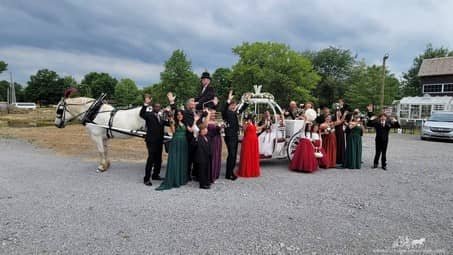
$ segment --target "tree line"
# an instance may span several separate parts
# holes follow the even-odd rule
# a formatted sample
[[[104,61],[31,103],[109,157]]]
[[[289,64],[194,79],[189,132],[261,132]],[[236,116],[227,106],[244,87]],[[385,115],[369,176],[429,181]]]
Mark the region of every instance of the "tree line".
[[[378,104],[380,100],[380,87],[382,83],[383,71],[381,65],[367,65],[365,60],[358,58],[351,50],[331,47],[315,51],[298,52],[284,44],[272,42],[258,42],[250,43],[246,42],[233,48],[232,52],[239,60],[231,67],[220,67],[212,73],[212,84],[221,100],[226,98],[229,90],[234,90],[236,95],[253,90],[253,85],[258,84],[263,85],[263,91],[272,93],[280,105],[285,107],[290,100],[301,102],[312,101],[319,106],[324,105],[328,106],[339,98],[345,98],[349,104],[362,108],[370,103]],[[126,78],[118,80],[107,73],[91,72],[85,75],[79,84],[72,76],[61,76],[54,71],[46,69],[42,69],[31,75],[26,87],[15,83],[17,100],[39,102],[43,104],[54,104],[58,102],[66,88],[77,87],[80,95],[97,98],[101,93],[107,93],[112,101],[118,106],[136,105],[141,104],[143,93],[150,93],[156,102],[165,102],[167,92],[173,91],[180,103],[197,94],[200,89],[199,76],[194,73],[191,62],[184,51],[179,49],[174,51],[170,57],[164,64],[164,70],[160,75],[160,82],[140,89],[133,80]],[[400,81],[386,66],[385,75],[385,105],[390,105],[393,100],[406,96],[416,96],[422,94],[420,81],[417,75],[423,59],[436,57],[453,56],[453,51],[443,47],[435,48],[429,43],[424,52],[414,58],[412,65]],[[6,101],[6,89],[9,85],[9,81],[0,81],[0,101]],[[0,60],[0,72],[7,70],[7,64]]]

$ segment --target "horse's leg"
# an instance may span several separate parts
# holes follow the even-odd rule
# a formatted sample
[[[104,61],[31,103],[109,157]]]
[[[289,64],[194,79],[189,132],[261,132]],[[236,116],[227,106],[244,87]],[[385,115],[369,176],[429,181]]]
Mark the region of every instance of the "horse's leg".
[[[107,143],[108,139],[107,138],[103,138],[102,140],[104,152],[104,155],[103,160],[104,158],[103,164],[105,165],[103,165],[105,170],[103,171],[106,171],[110,166],[110,160],[109,160],[107,155],[108,149]]]
[[[95,142],[99,155],[100,159],[99,163],[100,162],[99,166],[97,168],[98,171],[103,172],[107,170],[106,168],[107,164],[106,158],[105,155],[105,148],[103,138],[102,136],[96,135],[92,133],[91,132],[91,137],[94,142]]]

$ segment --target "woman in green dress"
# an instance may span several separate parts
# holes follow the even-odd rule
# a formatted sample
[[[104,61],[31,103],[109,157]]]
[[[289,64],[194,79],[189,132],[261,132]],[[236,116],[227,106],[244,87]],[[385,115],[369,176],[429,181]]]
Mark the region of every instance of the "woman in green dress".
[[[352,118],[348,125],[349,133],[347,137],[345,156],[344,168],[355,169],[361,169],[362,153],[362,135],[364,127],[363,123],[358,115]]]
[[[156,190],[165,190],[177,187],[184,185],[188,182],[187,167],[188,159],[188,145],[186,135],[186,128],[183,122],[183,113],[181,110],[177,110],[174,115],[174,121],[173,118],[170,122],[170,130],[173,135],[172,139],[169,145],[169,150],[167,162],[166,173],[164,181],[162,183]],[[192,129],[189,126],[188,129]]]

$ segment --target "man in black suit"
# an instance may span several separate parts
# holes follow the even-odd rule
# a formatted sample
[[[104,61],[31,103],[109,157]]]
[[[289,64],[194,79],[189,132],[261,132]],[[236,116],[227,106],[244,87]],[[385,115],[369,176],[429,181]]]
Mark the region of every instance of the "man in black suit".
[[[373,105],[371,104],[367,106],[369,121],[367,122],[367,126],[374,127],[376,131],[375,146],[376,150],[374,159],[373,168],[377,168],[379,161],[380,156],[381,158],[382,170],[387,170],[386,153],[388,144],[388,140],[389,132],[391,128],[399,128],[399,124],[397,120],[392,117],[388,120],[386,113],[381,113],[376,119],[373,115]]]
[[[222,117],[225,123],[225,135],[224,139],[228,152],[226,167],[226,173],[225,178],[235,181],[238,177],[233,173],[236,164],[238,144],[239,123],[238,119],[237,114],[242,112],[248,106],[245,102],[239,111],[237,105],[233,98],[233,92],[230,90],[227,102],[222,109]]]
[[[211,78],[209,72],[205,71],[204,73],[203,71],[201,78],[201,82],[202,88],[198,97],[195,98],[196,109],[199,111],[204,110],[202,109],[207,108],[212,109],[216,107],[214,97],[215,99],[216,95],[214,88],[210,86]]]
[[[144,180],[144,184],[148,186],[152,185],[151,181],[150,183],[151,172],[152,170],[152,180],[161,180],[163,179],[159,176],[162,162],[162,154],[164,135],[164,126],[168,124],[168,120],[164,120],[160,113],[161,105],[155,102],[151,107],[151,96],[147,94],[145,98],[144,104],[140,112],[140,117],[144,119],[146,123],[147,130],[146,139],[145,139],[148,151],[148,158],[146,164]]]

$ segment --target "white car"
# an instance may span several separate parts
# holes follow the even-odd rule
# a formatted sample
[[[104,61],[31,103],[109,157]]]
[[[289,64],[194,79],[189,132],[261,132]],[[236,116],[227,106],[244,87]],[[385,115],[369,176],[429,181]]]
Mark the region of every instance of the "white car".
[[[13,104],[11,104],[15,107],[21,109],[34,109],[32,110],[36,109],[36,105],[35,103],[25,102],[17,102]]]
[[[423,140],[431,138],[449,140],[453,140],[453,112],[434,112],[428,120],[423,123],[421,131],[421,139]]]

